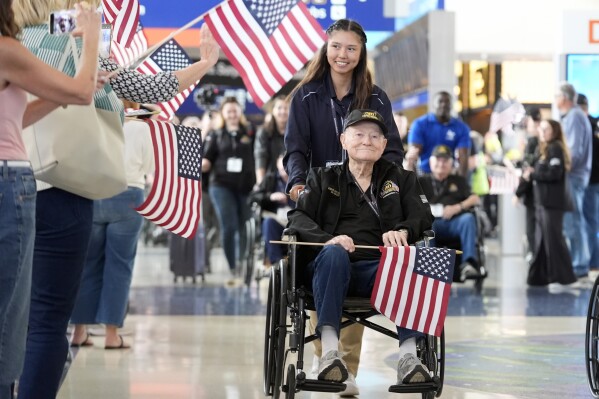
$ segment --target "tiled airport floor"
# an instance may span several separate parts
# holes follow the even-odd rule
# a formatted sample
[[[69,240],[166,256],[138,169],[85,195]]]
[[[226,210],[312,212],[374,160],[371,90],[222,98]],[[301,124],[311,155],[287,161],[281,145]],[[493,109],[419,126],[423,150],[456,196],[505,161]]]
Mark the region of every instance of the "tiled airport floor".
[[[140,246],[131,294],[130,311],[124,330],[133,349],[118,351],[103,351],[103,337],[94,337],[95,347],[73,351],[74,359],[59,394],[59,399],[167,399],[259,399],[264,397],[262,389],[262,367],[267,279],[258,285],[230,287],[223,283],[228,278],[220,250],[212,255],[213,270],[203,283],[174,283],[168,268],[167,249]],[[500,257],[497,242],[490,241],[487,265],[490,272],[481,294],[476,294],[471,282],[453,285],[446,324],[446,369],[442,399],[515,398],[591,398],[587,387],[584,360],[584,332],[590,288],[552,295],[546,288],[528,288],[525,283],[526,263],[521,257]],[[367,330],[365,334],[360,370],[357,380],[362,398],[419,398],[421,394],[392,394],[387,388],[395,382],[395,368],[398,356],[395,340]],[[299,392],[297,398],[336,398],[334,394]],[[308,345],[306,356],[308,370],[312,357],[312,348]]]

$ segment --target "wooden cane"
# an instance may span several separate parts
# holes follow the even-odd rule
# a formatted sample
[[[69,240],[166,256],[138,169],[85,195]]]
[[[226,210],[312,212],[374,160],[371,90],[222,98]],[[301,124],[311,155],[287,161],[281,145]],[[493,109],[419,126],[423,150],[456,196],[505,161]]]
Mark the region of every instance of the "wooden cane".
[[[270,243],[273,244],[294,245],[315,246],[322,246],[327,245],[329,244],[321,243],[307,242],[285,241],[281,241],[271,240]],[[359,245],[355,245],[355,248],[366,249],[377,249],[381,248],[379,246]],[[456,250],[456,254],[462,254],[463,252],[459,250]]]

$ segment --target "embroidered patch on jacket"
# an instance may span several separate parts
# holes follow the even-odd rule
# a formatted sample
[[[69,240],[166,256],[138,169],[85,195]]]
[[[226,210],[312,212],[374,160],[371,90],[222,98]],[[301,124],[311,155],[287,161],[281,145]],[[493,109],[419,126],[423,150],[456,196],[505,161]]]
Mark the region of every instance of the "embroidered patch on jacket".
[[[383,185],[381,189],[380,196],[381,198],[385,198],[390,195],[395,194],[399,194],[399,189],[398,185],[393,182],[389,180],[388,180],[383,183]]]
[[[332,187],[328,187],[328,191],[333,195],[337,197],[340,197],[340,192],[334,188]]]
[[[452,183],[453,184],[450,184],[449,188],[449,192],[457,192],[458,190],[458,186],[456,184]]]
[[[420,196],[422,203],[426,204],[427,202],[428,204],[428,201],[425,195],[420,195]]]

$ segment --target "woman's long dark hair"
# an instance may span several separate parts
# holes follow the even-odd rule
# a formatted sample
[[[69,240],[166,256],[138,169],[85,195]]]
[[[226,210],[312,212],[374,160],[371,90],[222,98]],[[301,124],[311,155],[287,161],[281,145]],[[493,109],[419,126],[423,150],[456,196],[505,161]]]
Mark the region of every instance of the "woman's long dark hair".
[[[362,44],[361,49],[359,62],[353,71],[353,79],[355,86],[354,100],[352,101],[351,110],[356,109],[364,109],[370,107],[370,98],[372,93],[373,83],[371,74],[367,66],[366,34],[360,24],[355,21],[347,19],[340,19],[331,25],[326,32],[329,39],[333,32],[340,31],[353,32],[359,37]],[[312,60],[308,66],[307,71],[304,77],[293,90],[289,98],[293,97],[299,88],[310,82],[323,79],[330,71],[330,66],[327,59],[327,52],[328,40],[323,45],[316,56]]]
[[[539,146],[540,153],[542,159],[546,159],[547,155],[547,147],[548,143],[552,142],[556,142],[561,148],[563,152],[564,156],[564,164],[566,171],[569,171],[571,167],[571,159],[569,150],[564,136],[563,131],[561,124],[557,121],[552,119],[547,119],[546,122],[551,126],[552,132],[552,138],[548,142],[540,141]]]
[[[0,0],[0,34],[7,37],[16,38],[19,31],[19,28],[15,22],[14,18],[14,14],[12,8],[12,0]]]

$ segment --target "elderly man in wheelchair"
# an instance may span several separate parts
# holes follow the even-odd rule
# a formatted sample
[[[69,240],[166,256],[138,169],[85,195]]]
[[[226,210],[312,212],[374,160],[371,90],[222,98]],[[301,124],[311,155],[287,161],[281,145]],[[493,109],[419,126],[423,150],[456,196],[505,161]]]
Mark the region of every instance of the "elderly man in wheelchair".
[[[302,253],[308,264],[303,270],[312,289],[318,319],[317,330],[323,347],[319,367],[318,380],[342,382],[348,377],[348,371],[337,346],[345,296],[370,297],[374,284],[381,254],[379,250],[355,248],[359,244],[374,246],[403,246],[416,241],[432,224],[432,214],[414,173],[405,170],[381,158],[386,145],[387,128],[381,115],[372,110],[353,110],[346,119],[344,132],[340,136],[341,145],[347,152],[349,159],[340,165],[310,170],[304,191],[300,194],[296,208],[289,213],[289,228],[304,242],[324,243],[324,247],[302,247]],[[416,342],[421,333],[398,327],[400,360],[397,367],[398,384],[430,382],[432,376],[416,355]]]
[[[438,145],[434,149],[430,158],[431,174],[422,176],[418,179],[429,202],[435,219],[433,225],[436,243],[450,241],[454,238],[459,238],[459,246],[463,252],[462,261],[459,267],[459,277],[461,281],[481,277],[481,266],[478,249],[478,229],[476,216],[471,210],[480,203],[480,199],[476,194],[472,194],[467,180],[463,177],[452,173],[453,163],[453,154],[451,149],[444,145]]]

